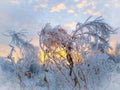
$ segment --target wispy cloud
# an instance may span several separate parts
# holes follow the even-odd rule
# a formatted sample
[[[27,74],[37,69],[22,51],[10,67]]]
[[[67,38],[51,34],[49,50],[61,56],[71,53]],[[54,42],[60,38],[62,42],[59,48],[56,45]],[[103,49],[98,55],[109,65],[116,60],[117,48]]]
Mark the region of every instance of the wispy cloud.
[[[73,14],[74,17],[77,17],[78,15],[75,11],[74,9],[70,9],[66,12],[70,14]]]
[[[40,7],[45,8],[46,8],[48,4],[40,4]]]
[[[72,22],[64,24],[64,27],[69,28],[73,28],[76,24],[76,22]]]
[[[101,15],[100,11],[96,11],[96,12],[89,9],[85,11],[84,14],[87,14],[95,16],[100,16]]]
[[[89,1],[89,2],[86,0],[82,0],[82,2],[77,4],[76,5],[77,8],[83,8],[89,6],[92,8],[96,8],[97,2],[95,1]]]
[[[50,12],[59,12],[66,9],[66,7],[64,3],[61,3],[51,8]]]
[[[66,12],[70,13],[74,13],[76,12],[72,9],[70,9]]]
[[[87,4],[87,0],[83,0],[82,2],[77,4],[76,7],[78,8],[82,8],[86,6]]]
[[[34,11],[37,11],[41,8],[46,8],[48,4],[38,4],[40,5],[35,5],[34,7]]]

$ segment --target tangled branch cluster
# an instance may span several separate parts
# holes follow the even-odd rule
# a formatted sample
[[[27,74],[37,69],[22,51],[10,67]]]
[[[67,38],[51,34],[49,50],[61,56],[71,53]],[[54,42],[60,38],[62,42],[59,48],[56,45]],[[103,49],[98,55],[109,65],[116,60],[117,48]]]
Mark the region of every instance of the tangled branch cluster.
[[[45,26],[38,35],[39,35],[39,42],[40,48],[38,48],[34,46],[28,41],[24,39],[25,35],[24,32],[14,32],[14,31],[9,33],[9,36],[11,36],[12,40],[9,45],[11,48],[11,50],[7,58],[3,63],[8,65],[9,67],[8,71],[12,72],[18,79],[23,90],[28,85],[28,86],[35,89],[37,87],[39,88],[46,87],[51,90],[56,90],[56,88],[61,89],[68,89],[72,88],[72,90],[88,90],[89,88],[93,88],[90,90],[94,90],[97,85],[98,82],[103,82],[101,81],[105,79],[105,76],[109,77],[108,71],[113,69],[115,67],[115,63],[119,62],[119,59],[117,59],[119,56],[118,52],[115,57],[111,55],[108,54],[107,51],[110,47],[109,44],[109,40],[111,33],[114,33],[114,30],[109,25],[104,22],[103,21],[101,17],[99,17],[92,21],[91,21],[89,17],[84,23],[77,23],[76,25],[76,29],[70,34],[60,26],[56,26],[53,28],[50,24],[46,24]],[[16,52],[15,47],[16,47],[20,50],[21,58],[20,56],[15,64],[14,59],[13,53]],[[27,80],[32,83],[32,87],[30,83],[28,84],[27,85]],[[38,56],[39,52],[38,49],[40,49],[40,56]],[[33,82],[29,80],[34,79]],[[67,87],[65,86],[63,85],[67,85]]]

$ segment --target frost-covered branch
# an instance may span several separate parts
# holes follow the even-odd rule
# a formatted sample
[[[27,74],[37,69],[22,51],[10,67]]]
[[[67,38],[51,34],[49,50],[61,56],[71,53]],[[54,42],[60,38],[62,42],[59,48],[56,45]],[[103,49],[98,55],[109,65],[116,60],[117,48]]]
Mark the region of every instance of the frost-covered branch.
[[[119,71],[118,67],[120,59],[119,61],[120,52],[119,54],[120,49],[120,45],[117,45],[116,49],[116,53],[113,56],[107,53],[106,53],[109,47],[110,48],[109,44],[109,40],[110,36],[114,32],[113,28],[106,23],[105,23],[101,17],[97,18],[96,19],[91,21],[89,17],[84,23],[80,23],[80,22],[76,24],[76,29],[70,34],[69,35],[65,29],[64,29],[59,25],[53,27],[49,24],[46,24],[44,28],[38,33],[39,37],[39,42],[40,48],[33,45],[30,42],[25,39],[30,36],[25,35],[25,32],[21,31],[20,32],[10,31],[8,36],[12,37],[11,38],[11,43],[10,41],[9,45],[11,48],[10,52],[7,58],[8,59],[10,59],[10,61],[6,60],[6,57],[4,61],[0,59],[0,67],[1,65],[3,71],[7,71],[7,75],[11,74],[10,75],[9,77],[13,76],[15,82],[20,84],[21,89],[28,90],[43,90],[56,90],[61,89],[61,90],[65,89],[65,90],[69,89],[76,90],[98,90],[97,86],[98,87],[106,86],[106,80],[110,81],[111,74],[116,68],[117,66],[117,71]],[[17,62],[14,62],[15,60],[13,53],[18,53],[22,56],[17,58]],[[19,49],[18,51],[16,50]]]

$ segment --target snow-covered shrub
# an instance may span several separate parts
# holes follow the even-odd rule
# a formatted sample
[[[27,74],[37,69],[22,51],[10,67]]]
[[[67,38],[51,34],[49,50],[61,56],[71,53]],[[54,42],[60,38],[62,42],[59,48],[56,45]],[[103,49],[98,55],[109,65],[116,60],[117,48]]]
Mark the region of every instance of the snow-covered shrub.
[[[94,55],[96,53],[102,53],[106,55],[108,48],[110,48],[109,44],[109,40],[110,34],[114,32],[112,28],[101,19],[101,17],[100,17],[96,19],[92,21],[91,22],[88,18],[83,24],[81,23],[77,23],[76,28],[76,30],[71,33],[73,34],[68,34],[64,29],[59,26],[59,25],[53,28],[50,24],[46,24],[39,34],[39,40],[41,49],[47,57],[43,59],[46,61],[46,65],[50,64],[47,62],[51,62],[55,64],[55,69],[57,68],[65,78],[67,77],[67,79],[68,83],[72,84],[73,87],[77,87],[79,90],[81,87],[81,81],[83,85],[84,83],[84,89],[87,89],[87,73],[86,75],[85,70],[86,68],[81,69],[80,67],[77,67],[77,63],[78,64],[78,66],[82,63],[87,63],[87,59],[90,55]],[[104,61],[102,58],[101,64],[102,66],[102,63],[107,62],[108,57]],[[63,50],[65,53],[65,55],[63,56],[59,53]],[[63,57],[62,59],[58,57],[59,54],[62,58]],[[65,75],[66,74],[65,72],[70,73],[67,75]],[[76,58],[73,57],[77,56],[77,58]],[[94,63],[95,63],[95,59],[94,58]],[[77,61],[79,62],[76,63],[76,61]],[[100,61],[98,60],[96,60],[96,61]],[[110,64],[112,64],[111,63],[107,63]],[[99,67],[102,68],[102,67],[103,66]],[[98,67],[97,71],[99,69]],[[111,69],[109,68],[108,68],[109,70]],[[95,69],[97,68],[96,66]],[[75,59],[79,59],[77,60]],[[113,63],[115,62],[111,62]],[[80,74],[79,72],[80,70]],[[106,69],[106,66],[105,67]]]
[[[115,52],[116,58],[118,63],[120,63],[120,44],[118,44],[117,43]]]
[[[9,45],[11,49],[9,55],[5,58],[0,59],[0,62],[1,70],[8,74],[7,78],[8,77],[15,76],[11,79],[18,85],[20,85],[19,89],[24,90],[77,90],[101,90],[107,87],[109,82],[111,81],[110,77],[114,71],[118,70],[118,66],[117,68],[116,65],[119,66],[114,60],[119,59],[119,52],[117,51],[115,58],[106,52],[110,48],[109,43],[109,39],[110,35],[115,31],[99,17],[91,22],[89,17],[84,23],[77,23],[76,25],[76,29],[70,34],[69,35],[65,29],[64,29],[59,25],[53,27],[49,24],[46,24],[45,26],[38,35],[39,35],[39,42],[40,48],[38,47],[33,46],[30,42],[26,40],[25,32],[18,32],[12,31],[8,33],[12,40],[9,44]],[[20,53],[21,57],[18,57],[16,61],[14,56],[13,53],[17,53],[17,52]],[[119,50],[119,46],[116,49]]]

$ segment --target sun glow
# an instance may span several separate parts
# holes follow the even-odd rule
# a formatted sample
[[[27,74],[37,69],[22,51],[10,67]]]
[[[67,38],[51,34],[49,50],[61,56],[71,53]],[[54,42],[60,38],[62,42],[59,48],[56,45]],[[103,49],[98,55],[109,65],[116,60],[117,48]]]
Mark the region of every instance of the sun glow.
[[[108,49],[107,53],[111,55],[115,55],[115,50]]]
[[[18,49],[14,52],[13,53],[13,58],[15,63],[17,63],[20,58],[22,58],[22,56],[19,50]]]
[[[55,49],[53,52],[44,53],[42,50],[39,50],[38,55],[40,62],[41,65],[45,65],[47,59],[48,61],[49,57],[52,58],[53,58],[53,56],[58,60],[66,60],[66,56],[67,54],[65,50],[66,49],[60,48]],[[82,57],[81,53],[79,53],[76,51],[72,50],[71,53],[72,58],[74,62],[75,63],[84,62],[84,58]],[[13,58],[15,63],[17,63],[20,58],[22,58],[22,56],[19,49],[16,49],[13,53],[12,58]],[[111,55],[115,55],[115,50],[108,49],[107,53]],[[8,52],[6,53],[0,53],[1,56],[5,57],[10,53]]]
[[[66,58],[66,51],[64,50],[56,49],[55,52],[48,52],[46,53],[41,50],[39,51],[38,55],[40,59],[40,64],[44,65],[47,59],[49,58],[53,59],[51,58],[56,57],[56,59],[60,60],[64,60],[62,59]],[[55,54],[52,54],[53,53]]]
[[[58,61],[66,60],[67,61],[66,55],[67,55],[66,51],[63,49],[57,48],[59,49],[57,49],[53,52],[44,53],[44,52],[40,50],[38,54],[38,56],[40,59],[40,63],[41,65],[45,65],[46,61],[46,60],[51,59],[60,60]],[[71,51],[71,55],[74,63],[77,63],[85,61],[84,60],[81,54],[76,51]],[[67,63],[67,62],[66,61],[66,63]]]

